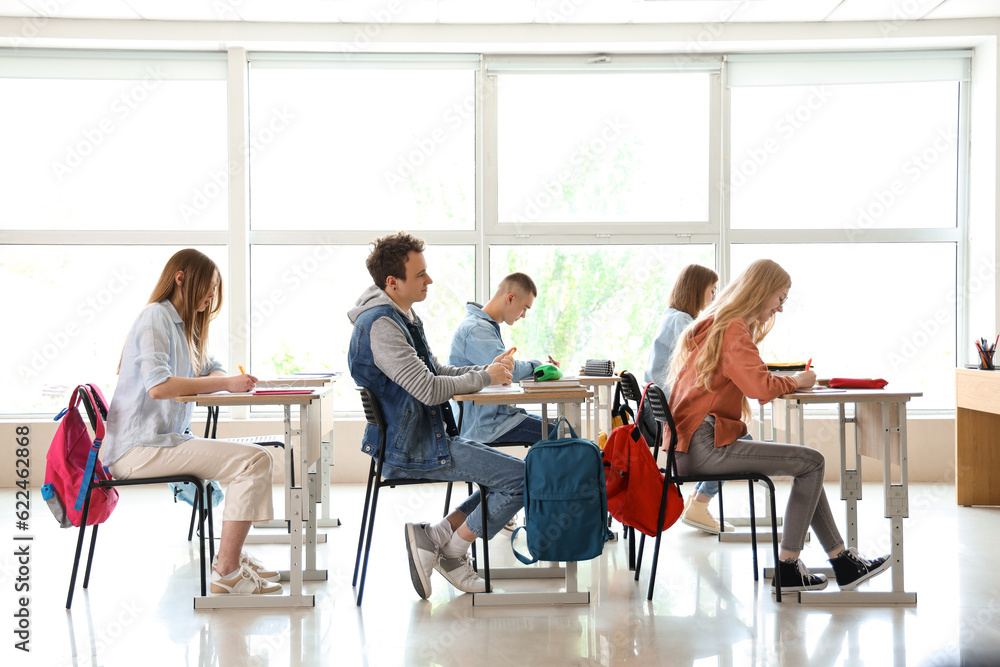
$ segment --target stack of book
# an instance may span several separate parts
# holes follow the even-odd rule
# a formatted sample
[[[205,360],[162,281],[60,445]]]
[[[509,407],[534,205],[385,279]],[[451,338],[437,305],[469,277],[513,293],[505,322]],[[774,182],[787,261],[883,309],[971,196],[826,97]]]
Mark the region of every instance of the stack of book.
[[[575,388],[582,388],[582,385],[577,377],[569,377],[565,376],[558,380],[553,380],[537,381],[528,379],[520,381],[520,386],[525,393],[548,391],[564,390]]]

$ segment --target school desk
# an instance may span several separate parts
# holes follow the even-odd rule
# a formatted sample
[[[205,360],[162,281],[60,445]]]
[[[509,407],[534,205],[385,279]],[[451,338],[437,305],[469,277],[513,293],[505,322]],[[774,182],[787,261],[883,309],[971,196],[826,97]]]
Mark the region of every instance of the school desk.
[[[803,444],[805,405],[837,405],[839,416],[839,439],[841,500],[846,501],[846,547],[857,547],[857,502],[862,499],[862,455],[882,460],[884,516],[889,519],[890,536],[891,588],[889,592],[866,590],[871,586],[878,586],[881,575],[856,591],[838,591],[831,568],[815,568],[810,571],[824,573],[831,579],[830,590],[799,592],[799,601],[804,604],[833,605],[916,605],[918,594],[904,590],[904,562],[903,519],[909,516],[906,404],[913,397],[922,396],[921,392],[908,391],[847,389],[840,391],[798,391],[779,397],[786,401],[786,441],[791,442],[791,413],[796,411],[799,443]],[[846,435],[848,423],[854,426],[854,448],[849,452]],[[892,464],[899,466],[899,480],[893,481]],[[848,402],[854,406],[853,417],[845,416]],[[868,557],[882,555],[867,552]]]
[[[314,388],[321,390],[322,433],[323,437],[318,467],[320,490],[320,515],[317,521],[317,527],[337,527],[341,525],[341,520],[330,516],[331,505],[330,500],[330,468],[334,463],[333,393],[330,386],[340,379],[341,375],[300,375],[258,380],[257,389],[271,389],[279,387]],[[284,415],[287,441],[287,431],[290,427],[290,406],[285,406]],[[320,536],[320,542],[324,541],[324,536]]]
[[[291,406],[299,406],[299,428],[295,430],[286,425],[286,435],[299,437],[299,445],[294,448],[286,446],[284,452],[286,478],[290,478],[290,471],[295,468],[297,486],[288,485],[286,512],[289,518],[290,566],[288,571],[281,571],[281,580],[288,583],[282,595],[225,595],[195,596],[194,609],[309,607],[315,606],[314,596],[302,594],[302,581],[323,581],[327,579],[327,570],[316,570],[316,486],[309,483],[308,468],[319,459],[322,446],[321,390],[315,389],[308,394],[283,394],[255,395],[251,393],[228,393],[224,392],[178,397],[176,401],[204,406],[282,406],[290,416]],[[300,485],[306,479],[306,488]]]
[[[565,577],[565,591],[547,592],[497,592],[472,594],[474,606],[514,606],[548,604],[590,604],[590,591],[578,591],[577,562],[567,562],[564,568],[553,562],[540,567],[518,566],[510,568],[490,568],[491,579],[528,579]],[[581,421],[581,406],[594,395],[591,391],[583,387],[527,392],[517,387],[490,386],[476,393],[455,395],[452,399],[460,403],[470,402],[474,405],[542,405],[542,420],[547,421],[546,405],[555,404],[560,417],[564,416],[576,432],[580,435]]]
[[[958,368],[956,372],[956,488],[957,504],[965,506],[978,505],[1000,505],[1000,372],[983,370]]]

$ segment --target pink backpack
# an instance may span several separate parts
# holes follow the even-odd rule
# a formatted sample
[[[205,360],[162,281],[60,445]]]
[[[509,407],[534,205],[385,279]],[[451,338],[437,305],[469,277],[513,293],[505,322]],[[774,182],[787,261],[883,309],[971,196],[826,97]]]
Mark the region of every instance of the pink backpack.
[[[45,480],[42,490],[43,497],[62,527],[80,526],[85,498],[90,479],[109,480],[110,476],[99,462],[98,453],[105,434],[104,420],[107,415],[107,405],[101,390],[95,385],[79,385],[71,395],[68,407],[54,418],[62,420],[48,450]],[[118,492],[113,488],[98,488],[91,492],[87,525],[99,524],[107,519],[117,504]],[[93,438],[77,407],[82,402],[95,433]]]

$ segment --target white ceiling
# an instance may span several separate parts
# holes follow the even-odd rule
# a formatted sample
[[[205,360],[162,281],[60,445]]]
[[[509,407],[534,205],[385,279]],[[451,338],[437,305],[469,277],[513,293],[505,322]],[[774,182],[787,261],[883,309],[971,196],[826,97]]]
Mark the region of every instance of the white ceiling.
[[[86,0],[0,0],[0,17],[33,17],[98,19],[216,21],[331,23],[458,24],[548,24],[709,23],[895,21],[1000,17],[1000,0],[280,0]]]

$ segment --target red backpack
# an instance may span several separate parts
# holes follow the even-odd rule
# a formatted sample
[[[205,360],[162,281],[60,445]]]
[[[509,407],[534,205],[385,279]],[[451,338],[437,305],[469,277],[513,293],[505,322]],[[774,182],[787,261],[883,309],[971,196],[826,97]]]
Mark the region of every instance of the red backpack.
[[[84,501],[90,479],[107,480],[111,478],[98,460],[98,453],[105,434],[104,420],[107,414],[107,405],[101,390],[95,385],[79,385],[71,395],[68,407],[54,418],[61,421],[46,456],[47,463],[42,495],[62,527],[80,526]],[[117,504],[118,492],[113,488],[92,489],[87,525],[99,524],[107,519]],[[77,408],[81,402],[86,410],[95,434],[93,438]]]
[[[663,490],[664,475],[659,469],[650,450],[636,423],[627,423],[632,411],[623,408],[620,413],[624,423],[614,428],[603,450],[603,457],[606,475],[607,501],[609,514],[624,525],[632,527],[647,535],[656,536],[656,526]],[[667,505],[662,526],[664,531],[679,518],[683,511],[683,499],[676,485],[670,483],[667,494]],[[619,404],[619,388],[616,392],[615,405]],[[643,411],[641,401],[637,413]]]

